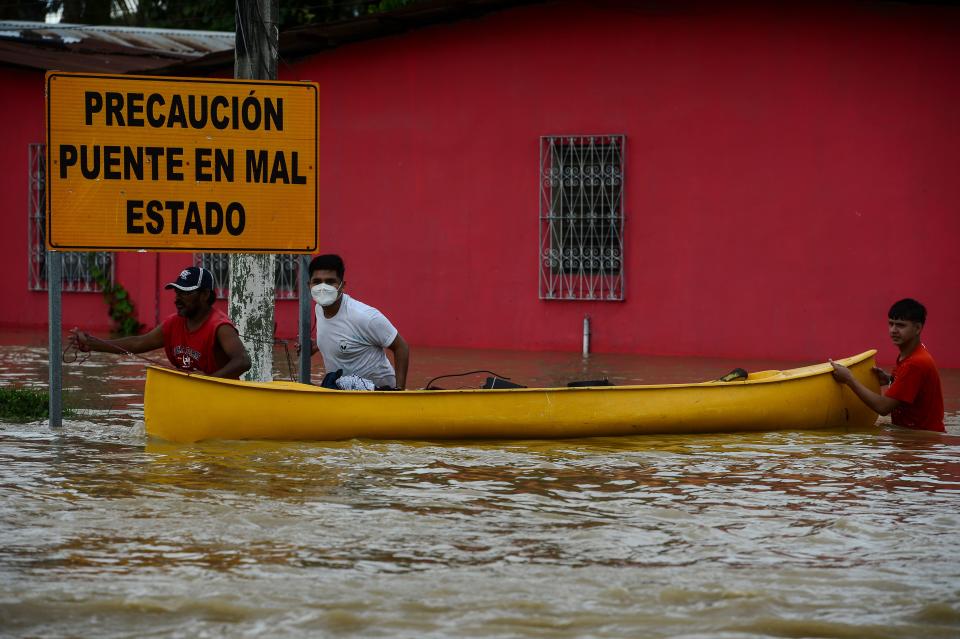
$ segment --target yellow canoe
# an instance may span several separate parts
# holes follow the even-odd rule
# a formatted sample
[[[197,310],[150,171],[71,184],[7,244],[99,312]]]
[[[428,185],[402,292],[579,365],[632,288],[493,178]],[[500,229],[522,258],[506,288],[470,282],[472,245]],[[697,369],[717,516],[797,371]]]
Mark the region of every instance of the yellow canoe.
[[[754,372],[741,381],[635,386],[384,392],[337,391],[293,382],[247,382],[219,379],[149,366],[145,390],[145,422],[147,435],[177,443],[213,439],[337,440],[355,438],[437,440],[462,439],[539,439],[650,434],[819,429],[834,427],[862,428],[874,424],[877,416],[846,387],[833,380],[829,362],[789,370]],[[850,367],[856,377],[869,388],[880,391],[872,370],[876,350],[872,350],[838,361]]]

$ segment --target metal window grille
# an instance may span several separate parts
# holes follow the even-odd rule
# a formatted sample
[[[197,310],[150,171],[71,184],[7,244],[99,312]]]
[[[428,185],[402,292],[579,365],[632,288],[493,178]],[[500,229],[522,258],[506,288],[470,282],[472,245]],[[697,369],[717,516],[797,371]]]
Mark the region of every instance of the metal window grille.
[[[625,135],[575,135],[571,136],[546,136],[540,138],[540,255],[539,298],[547,300],[580,300],[619,301],[624,299],[623,190]]]
[[[218,298],[224,299],[228,296],[229,290],[229,254],[217,253],[194,253],[194,265],[203,267],[211,271],[214,279],[215,288],[215,292]]]
[[[299,299],[299,256],[291,254],[277,254],[275,276],[276,299]]]
[[[43,291],[48,289],[46,266],[45,228],[46,205],[45,192],[46,166],[45,143],[28,144],[29,163],[28,210],[28,290]],[[113,254],[108,252],[63,252],[62,292],[98,292],[102,290],[93,275],[95,269],[104,274],[111,284],[114,280],[114,263]]]
[[[275,277],[275,299],[298,299],[298,255],[286,254],[278,254],[276,258]],[[218,298],[226,298],[229,292],[230,264],[229,254],[217,253],[195,253],[194,258],[194,264],[206,268],[212,272],[216,287],[215,291]]]

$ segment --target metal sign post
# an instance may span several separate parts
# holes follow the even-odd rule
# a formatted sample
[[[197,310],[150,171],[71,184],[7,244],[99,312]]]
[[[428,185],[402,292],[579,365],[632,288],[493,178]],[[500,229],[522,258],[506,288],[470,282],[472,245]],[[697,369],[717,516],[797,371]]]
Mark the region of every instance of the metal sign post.
[[[48,410],[49,414],[49,426],[53,428],[62,428],[62,360],[60,354],[62,350],[62,308],[61,304],[62,296],[62,253],[48,250],[46,254],[46,264],[48,280],[49,332],[49,382],[48,386],[49,398]]]
[[[298,337],[300,349],[299,368],[299,382],[307,384],[311,383],[311,366],[310,303],[309,276],[308,267],[311,259],[309,255],[304,255],[299,258],[299,324]]]

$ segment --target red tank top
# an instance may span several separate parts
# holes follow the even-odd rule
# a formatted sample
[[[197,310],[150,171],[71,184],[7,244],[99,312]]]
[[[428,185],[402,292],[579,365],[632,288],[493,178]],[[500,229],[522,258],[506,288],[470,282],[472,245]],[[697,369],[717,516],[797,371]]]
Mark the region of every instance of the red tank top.
[[[187,329],[186,319],[176,314],[170,316],[162,323],[162,332],[165,352],[172,365],[181,371],[199,371],[208,375],[218,370],[226,364],[226,355],[216,348],[216,330],[223,324],[234,326],[227,316],[216,308],[212,310],[202,325],[192,332]]]

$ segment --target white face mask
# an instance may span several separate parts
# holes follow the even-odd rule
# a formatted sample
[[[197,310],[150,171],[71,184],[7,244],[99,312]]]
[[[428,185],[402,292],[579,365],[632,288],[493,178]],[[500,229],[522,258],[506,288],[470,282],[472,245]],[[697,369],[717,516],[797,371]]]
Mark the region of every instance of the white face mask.
[[[317,304],[323,307],[327,307],[335,303],[339,296],[339,288],[333,286],[325,283],[321,283],[311,288],[311,295]]]

